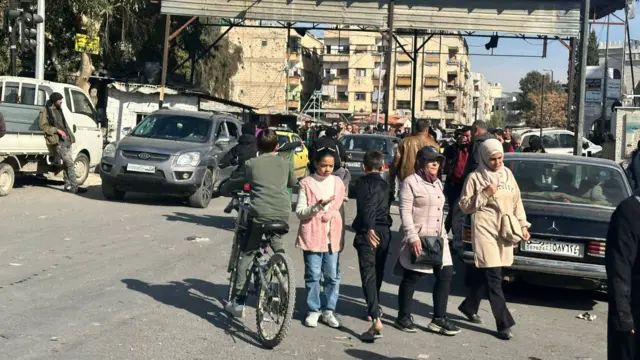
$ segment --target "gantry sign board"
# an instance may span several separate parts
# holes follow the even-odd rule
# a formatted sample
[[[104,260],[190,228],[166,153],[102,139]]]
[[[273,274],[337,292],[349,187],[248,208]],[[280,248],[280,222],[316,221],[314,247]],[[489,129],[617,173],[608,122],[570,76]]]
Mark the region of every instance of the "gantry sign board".
[[[499,32],[567,37],[578,37],[580,26],[580,1],[542,0],[421,0],[396,0],[394,7],[394,29],[438,30],[443,31],[495,31]],[[387,27],[388,9],[388,0],[368,1],[300,0],[162,0],[161,5],[163,14],[189,16],[206,16],[222,18],[346,25],[373,26],[382,29]],[[610,3],[621,0],[604,0]]]

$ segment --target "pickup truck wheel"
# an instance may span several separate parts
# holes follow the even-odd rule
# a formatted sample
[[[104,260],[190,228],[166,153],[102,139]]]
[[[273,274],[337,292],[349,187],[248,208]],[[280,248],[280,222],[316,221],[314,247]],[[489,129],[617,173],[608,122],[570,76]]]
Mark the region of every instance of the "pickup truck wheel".
[[[11,191],[13,187],[15,179],[15,174],[12,166],[8,164],[0,164],[0,197],[8,195]]]
[[[76,177],[78,185],[82,185],[87,179],[89,175],[90,170],[90,166],[89,159],[84,153],[79,153],[75,161],[74,166]]]
[[[122,191],[117,190],[113,185],[102,183],[101,187],[102,189],[103,196],[108,200],[113,201],[120,201],[124,199],[126,193]]]
[[[213,187],[214,183],[213,174],[211,170],[207,169],[204,175],[202,182],[200,186],[196,192],[190,196],[188,202],[191,207],[198,208],[207,208],[211,200],[213,192]]]

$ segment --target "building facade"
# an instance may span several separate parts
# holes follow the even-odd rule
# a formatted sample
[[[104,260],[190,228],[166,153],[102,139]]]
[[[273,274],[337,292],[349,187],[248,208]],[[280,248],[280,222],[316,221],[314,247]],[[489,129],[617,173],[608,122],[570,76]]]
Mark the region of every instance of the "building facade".
[[[631,94],[640,93],[640,40],[631,40],[631,61],[629,53],[629,46],[621,41],[609,42],[608,59],[608,68],[614,69],[613,79],[622,78],[621,89],[621,94]],[[599,62],[599,66],[604,66],[605,59],[606,43],[600,43],[598,48]],[[635,76],[636,84],[632,83]],[[633,60],[633,66],[630,65]]]
[[[256,108],[258,113],[277,113],[301,110],[313,91],[321,89],[322,49],[322,42],[309,33],[302,36],[292,31],[287,39],[287,29],[279,29],[239,27],[234,27],[229,31],[228,38],[231,42],[242,47],[243,51],[243,62],[234,76],[231,80],[232,88],[230,100],[243,103]]]
[[[502,121],[502,126],[505,127],[507,126],[514,127],[524,126],[525,125],[521,118],[521,112],[517,109],[516,104],[518,97],[518,93],[513,93],[505,92],[499,97],[494,98],[493,112],[500,114]]]
[[[389,91],[389,113],[410,119],[413,100],[413,68],[412,57],[405,53],[402,48],[413,51],[413,37],[398,37],[402,47],[395,42],[390,66],[384,63],[384,57],[387,46],[380,34],[367,32],[345,31],[324,31],[323,108],[356,117],[375,116],[378,106],[383,106],[384,93]],[[447,124],[468,124],[472,118],[469,112],[471,89],[471,69],[467,43],[458,35],[443,36],[437,35],[430,39],[417,54],[417,68],[415,104],[416,118],[440,120],[443,127]],[[384,84],[387,69],[391,71],[391,84]],[[418,36],[418,47],[428,39],[424,36]]]
[[[470,111],[474,120],[480,120],[487,121],[491,120],[494,103],[494,99],[493,95],[498,92],[498,87],[488,82],[485,76],[481,73],[474,72],[472,75],[472,82],[473,86],[472,91],[472,102]],[[501,94],[501,87],[499,87],[499,91]]]

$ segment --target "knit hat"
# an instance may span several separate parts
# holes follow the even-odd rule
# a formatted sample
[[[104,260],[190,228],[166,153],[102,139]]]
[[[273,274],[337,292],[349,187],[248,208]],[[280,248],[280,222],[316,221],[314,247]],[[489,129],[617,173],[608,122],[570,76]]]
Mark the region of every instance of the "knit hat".
[[[63,97],[60,93],[56,92],[55,92],[50,95],[50,100],[53,104],[54,103],[58,101],[63,99]]]

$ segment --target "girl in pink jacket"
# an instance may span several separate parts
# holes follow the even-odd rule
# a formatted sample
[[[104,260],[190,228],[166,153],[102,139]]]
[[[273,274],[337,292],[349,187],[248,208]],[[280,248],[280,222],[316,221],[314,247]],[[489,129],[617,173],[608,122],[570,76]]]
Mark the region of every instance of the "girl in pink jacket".
[[[296,242],[296,247],[303,250],[305,269],[305,285],[307,296],[308,315],[305,320],[305,325],[309,327],[316,327],[320,318],[329,326],[335,328],[341,327],[334,313],[339,295],[340,274],[339,263],[339,254],[343,248],[343,241],[342,237],[343,221],[340,210],[344,200],[345,192],[344,183],[336,176],[332,175],[334,164],[334,149],[322,148],[316,152],[315,163],[316,172],[300,181],[300,188],[296,209],[296,213],[300,221],[300,225]],[[322,295],[320,280],[324,278]]]

